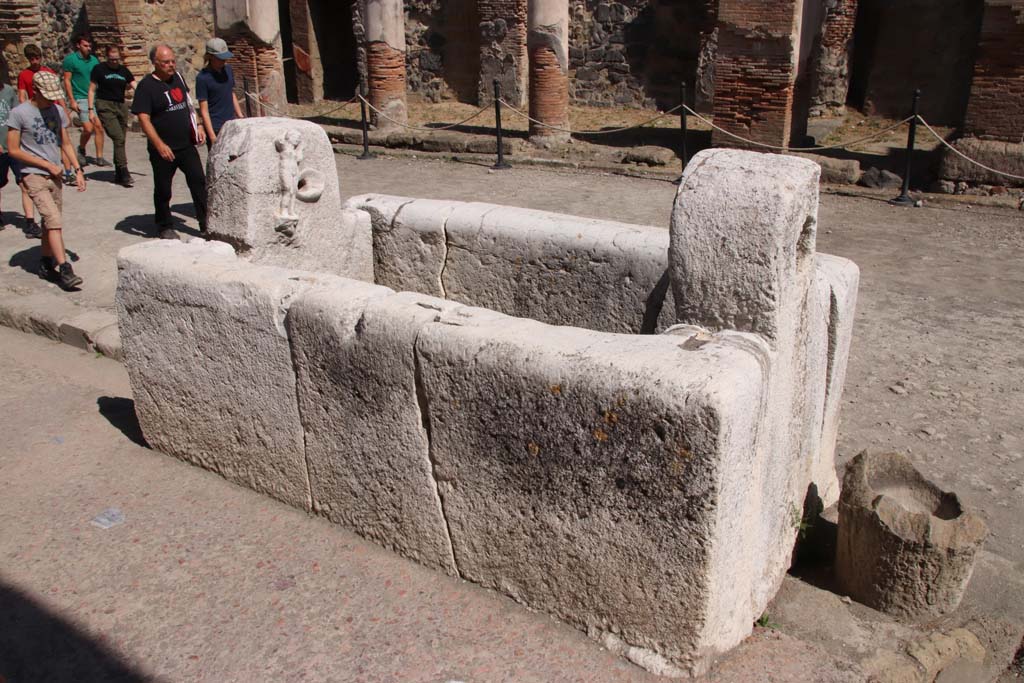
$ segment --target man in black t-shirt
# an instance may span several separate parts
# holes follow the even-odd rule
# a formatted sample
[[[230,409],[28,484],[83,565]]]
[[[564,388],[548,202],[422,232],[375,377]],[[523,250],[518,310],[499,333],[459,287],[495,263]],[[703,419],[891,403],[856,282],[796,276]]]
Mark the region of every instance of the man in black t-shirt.
[[[88,97],[90,110],[96,112],[106,133],[114,145],[115,182],[126,187],[133,187],[133,182],[126,163],[125,141],[128,124],[128,108],[125,102],[126,94],[134,82],[134,76],[121,62],[121,54],[118,46],[107,46],[106,51],[106,61],[98,64],[91,71]]]
[[[196,129],[194,115],[189,99],[189,89],[176,70],[176,59],[173,50],[168,45],[160,45],[150,50],[150,58],[154,66],[154,72],[141,79],[136,89],[132,110],[138,117],[142,128],[148,140],[148,150],[153,172],[156,231],[161,236],[172,237],[170,207],[172,181],[176,170],[180,169],[184,174],[191,194],[200,231],[206,231],[206,199],[205,178],[201,160],[194,144],[204,144],[204,136],[201,129]],[[193,130],[197,139],[193,143]]]

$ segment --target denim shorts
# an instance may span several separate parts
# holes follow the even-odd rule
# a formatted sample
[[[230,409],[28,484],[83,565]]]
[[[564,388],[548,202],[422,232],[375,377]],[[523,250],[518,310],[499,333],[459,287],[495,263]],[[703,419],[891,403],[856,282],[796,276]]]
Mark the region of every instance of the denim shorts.
[[[77,99],[76,102],[80,111],[79,116],[79,120],[83,122],[89,121],[96,112],[94,108],[90,110],[88,103],[88,99]]]

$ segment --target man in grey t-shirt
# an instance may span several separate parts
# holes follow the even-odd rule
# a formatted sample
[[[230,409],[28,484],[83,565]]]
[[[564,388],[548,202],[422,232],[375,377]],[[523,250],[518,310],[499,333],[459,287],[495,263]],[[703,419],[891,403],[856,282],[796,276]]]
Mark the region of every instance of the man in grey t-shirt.
[[[53,103],[62,97],[59,79],[55,74],[39,71],[33,77],[34,97],[12,109],[7,119],[9,156],[20,164],[22,176],[22,183],[40,214],[43,224],[41,275],[56,282],[66,290],[74,289],[82,283],[67,260],[62,237],[62,178],[61,149],[71,158],[75,159],[74,149],[67,134],[68,119],[63,109]],[[79,165],[75,169],[77,189],[84,192],[86,186],[82,170]]]

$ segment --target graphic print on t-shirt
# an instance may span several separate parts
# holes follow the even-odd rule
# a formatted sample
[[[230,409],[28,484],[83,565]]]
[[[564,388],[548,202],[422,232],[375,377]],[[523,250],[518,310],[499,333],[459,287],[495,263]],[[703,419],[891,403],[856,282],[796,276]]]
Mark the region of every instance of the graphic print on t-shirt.
[[[167,93],[168,97],[168,104],[171,108],[174,104],[182,102],[184,98],[184,94],[180,87],[175,87],[170,89]]]
[[[59,139],[57,133],[59,126],[59,118],[49,116],[41,115],[33,120],[31,131],[36,145],[57,144]]]

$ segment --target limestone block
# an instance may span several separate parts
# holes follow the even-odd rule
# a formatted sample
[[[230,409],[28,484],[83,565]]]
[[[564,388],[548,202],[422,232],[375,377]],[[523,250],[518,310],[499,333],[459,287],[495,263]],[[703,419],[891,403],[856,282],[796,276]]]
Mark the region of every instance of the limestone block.
[[[770,550],[775,547],[793,547],[796,526],[818,469],[827,367],[828,297],[815,267],[819,166],[805,159],[735,150],[713,149],[698,153],[686,167],[673,209],[670,233],[669,265],[678,321],[715,330],[729,329],[761,335],[771,348],[765,363],[771,368],[765,414],[759,417],[758,458],[750,464],[762,482],[763,496],[790,511],[790,522],[775,516],[752,519],[763,556],[783,562],[770,566],[765,575],[780,578],[786,563]]]
[[[301,508],[309,509],[309,491],[290,346],[285,332],[284,318],[291,300],[306,289],[330,277],[253,265],[237,259],[229,246],[222,243],[159,241],[126,247],[118,255],[119,278],[116,298],[121,340],[140,425],[148,443],[158,450],[215,471],[229,479]]]
[[[273,117],[233,120],[225,124],[208,160],[208,228],[212,236],[235,245],[242,254],[261,260],[348,277],[365,278],[371,270],[369,234],[365,221],[342,211],[333,149],[323,128],[311,122]]]
[[[963,154],[989,167],[1009,174],[1024,177],[1024,142],[1007,142],[969,137],[963,137],[953,143],[954,147]],[[949,150],[943,149],[938,174],[940,178],[966,182],[1017,187],[1024,186],[1024,180],[990,172],[978,166]]]
[[[775,584],[782,576],[765,576],[765,567],[780,563],[761,554],[750,515],[787,516],[779,502],[765,498],[749,460],[756,457],[755,424],[763,409],[767,346],[752,334],[688,345],[676,337],[611,335],[512,318],[484,317],[459,324],[459,310],[421,329],[416,347],[430,428],[430,451],[460,575],[584,628],[594,638],[632,646],[616,650],[661,673],[702,672],[709,658],[741,641],[768,600],[763,584]],[[789,555],[788,547],[767,548],[779,557]]]
[[[103,329],[117,323],[114,313],[102,310],[85,310],[70,318],[63,320],[60,325],[60,342],[85,350],[93,350],[95,337]]]
[[[458,305],[410,292],[396,295],[384,287],[350,283],[305,295],[290,308],[287,327],[293,344],[314,509],[368,538],[434,569],[456,574],[450,542],[432,472],[429,419],[422,411],[422,396],[414,350],[420,329],[444,310]]]
[[[964,508],[955,494],[941,490],[921,475],[904,455],[863,451],[847,467],[840,499],[836,565],[839,588],[855,599],[876,609],[903,616],[942,615],[957,608],[971,577],[976,557],[988,533],[986,525],[978,515]]]
[[[709,149],[698,153],[687,165],[675,201],[671,220],[670,269],[679,321],[716,328],[760,333],[773,342],[779,342],[780,334],[792,329],[794,308],[803,303],[813,269],[817,220],[819,167],[811,161],[794,157],[724,149]]]
[[[475,210],[452,212],[446,226],[449,252],[442,279],[447,297],[470,305],[490,308],[519,317],[527,317],[552,324],[582,327],[599,331],[629,333],[654,332],[667,288],[666,263],[669,234],[662,229],[504,206],[480,205]]]
[[[819,455],[812,473],[812,480],[818,484],[819,494],[826,507],[838,500],[839,493],[838,482],[835,472],[835,453],[846,372],[852,339],[859,280],[859,267],[850,260],[822,253],[817,253],[817,270],[824,277],[828,291],[829,306],[828,327],[828,357],[822,434]]]
[[[373,220],[374,273],[376,283],[399,290],[410,291],[440,297],[445,295],[441,280],[447,254],[445,227],[448,217],[459,203],[424,199],[416,199],[378,195],[365,195],[350,200],[347,206],[354,206],[369,213]]]

